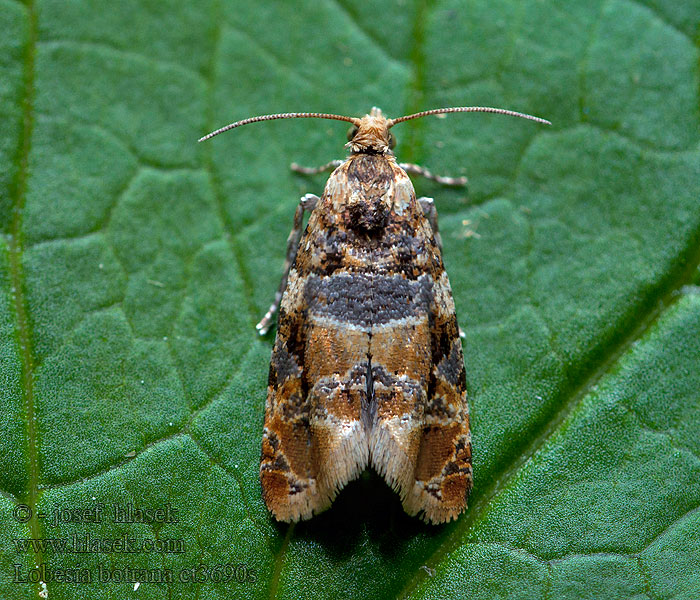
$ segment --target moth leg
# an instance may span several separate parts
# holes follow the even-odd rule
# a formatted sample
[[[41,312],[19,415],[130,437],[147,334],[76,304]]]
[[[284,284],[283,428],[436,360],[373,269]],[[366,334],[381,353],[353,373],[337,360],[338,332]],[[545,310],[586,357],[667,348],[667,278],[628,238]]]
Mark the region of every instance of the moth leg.
[[[409,173],[421,176],[447,186],[465,186],[468,181],[466,177],[454,177],[435,175],[427,169],[419,165],[411,163],[400,163],[399,166],[404,170]]]
[[[296,257],[300,239],[303,231],[302,227],[304,212],[307,211],[311,212],[316,206],[320,198],[313,194],[307,194],[301,198],[294,215],[293,227],[288,237],[287,244],[287,252],[281,281],[273,302],[270,306],[267,312],[260,322],[255,326],[261,336],[265,335],[270,327],[272,319],[278,309],[281,298],[286,288],[289,272]]]
[[[312,175],[333,170],[339,166],[345,161],[342,160],[334,160],[318,167],[305,167],[301,166],[296,163],[291,163],[290,167],[292,171],[302,174],[307,175]]]

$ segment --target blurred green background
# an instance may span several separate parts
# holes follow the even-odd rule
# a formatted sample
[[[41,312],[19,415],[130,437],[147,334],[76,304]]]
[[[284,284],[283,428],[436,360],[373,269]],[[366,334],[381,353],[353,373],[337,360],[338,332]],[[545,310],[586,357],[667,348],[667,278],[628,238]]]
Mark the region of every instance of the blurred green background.
[[[605,0],[580,3],[543,1],[345,2],[73,2],[0,0],[0,596],[11,600],[42,597],[44,578],[49,599],[168,598],[695,598],[700,597],[700,163],[699,2]],[[253,326],[267,308],[278,283],[294,209],[302,193],[321,193],[325,176],[303,178],[288,171],[290,161],[315,166],[344,155],[346,123],[304,120],[257,124],[197,145],[197,137],[230,121],[273,112],[314,110],[361,116],[376,104],[390,116],[450,105],[491,105],[537,114],[553,121],[552,128],[491,114],[419,119],[396,127],[397,157],[448,175],[468,175],[468,189],[449,189],[418,179],[417,194],[435,197],[465,349],[473,430],[475,485],[468,511],[454,524],[432,527],[404,515],[397,497],[371,472],[344,490],[327,513],[291,528],[272,521],[261,501],[257,475],[271,337],[258,339]],[[177,523],[51,523],[36,512],[96,506],[175,507]],[[183,552],[63,552],[55,548],[26,549],[14,541],[34,537],[72,540],[73,534],[98,539],[181,540]],[[85,569],[93,583],[55,581],[57,569]]]

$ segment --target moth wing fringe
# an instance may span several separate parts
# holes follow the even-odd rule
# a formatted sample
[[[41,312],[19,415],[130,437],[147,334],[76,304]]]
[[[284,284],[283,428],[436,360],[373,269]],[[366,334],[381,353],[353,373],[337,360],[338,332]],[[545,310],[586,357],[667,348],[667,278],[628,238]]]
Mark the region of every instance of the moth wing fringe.
[[[398,492],[403,503],[408,494],[413,482],[413,472],[415,464],[415,460],[409,457],[387,428],[376,422],[372,431],[370,442],[370,457],[371,465],[393,490]]]

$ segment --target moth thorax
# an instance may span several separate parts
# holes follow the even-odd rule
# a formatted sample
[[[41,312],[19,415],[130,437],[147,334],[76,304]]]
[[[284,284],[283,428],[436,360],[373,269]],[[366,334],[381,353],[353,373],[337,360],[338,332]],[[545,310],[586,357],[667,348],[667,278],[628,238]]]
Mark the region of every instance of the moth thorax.
[[[343,193],[339,194],[341,208],[347,228],[369,233],[382,229],[385,225],[393,204],[393,187],[394,173],[388,157],[359,153],[350,158],[346,166],[347,186]]]
[[[391,207],[391,199],[385,195],[381,195],[377,194],[364,196],[359,195],[354,195],[346,205],[346,215],[345,220],[348,227],[355,230],[370,233],[383,229],[386,223]]]

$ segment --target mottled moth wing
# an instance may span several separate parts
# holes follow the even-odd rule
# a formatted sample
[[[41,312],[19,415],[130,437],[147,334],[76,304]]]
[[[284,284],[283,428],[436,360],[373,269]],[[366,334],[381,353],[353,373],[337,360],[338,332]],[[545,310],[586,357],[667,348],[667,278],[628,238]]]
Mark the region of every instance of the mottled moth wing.
[[[411,515],[421,512],[425,521],[440,523],[456,518],[466,507],[468,495],[472,487],[471,440],[469,414],[466,393],[466,380],[463,354],[452,294],[445,270],[433,281],[433,296],[430,308],[430,335],[431,369],[428,381],[427,398],[423,411],[423,420],[420,445],[413,475],[413,484],[404,501],[404,509]]]
[[[454,303],[439,249],[430,226],[416,200],[412,184],[404,171],[394,164],[393,209],[386,225],[382,245],[385,257],[376,273],[377,283],[374,295],[375,315],[387,315],[387,319],[376,319],[372,326],[371,351],[374,417],[370,437],[370,463],[401,496],[405,510],[412,515],[420,513],[425,521],[441,523],[457,517],[465,507],[472,482],[471,449],[464,363]]]
[[[369,336],[366,332],[346,328],[333,317],[347,308],[347,294],[334,295],[334,288],[344,286],[341,272],[333,276],[333,248],[329,248],[328,230],[321,217],[327,209],[328,197],[326,192],[317,209],[313,211],[300,245],[280,307],[277,336],[272,355],[263,436],[261,478],[264,500],[278,520],[295,521],[308,518],[328,507],[341,488],[365,469],[368,461],[368,447],[365,428],[362,422],[362,406],[367,404],[367,385]]]
[[[278,520],[291,521],[307,518],[329,506],[339,490],[371,464],[400,495],[406,511],[436,524],[452,519],[464,509],[471,484],[471,452],[463,359],[453,301],[437,243],[417,201],[410,179],[390,155],[354,154],[330,176],[323,196],[308,221],[280,306],[278,333],[272,356],[264,429],[261,474],[264,500]]]

